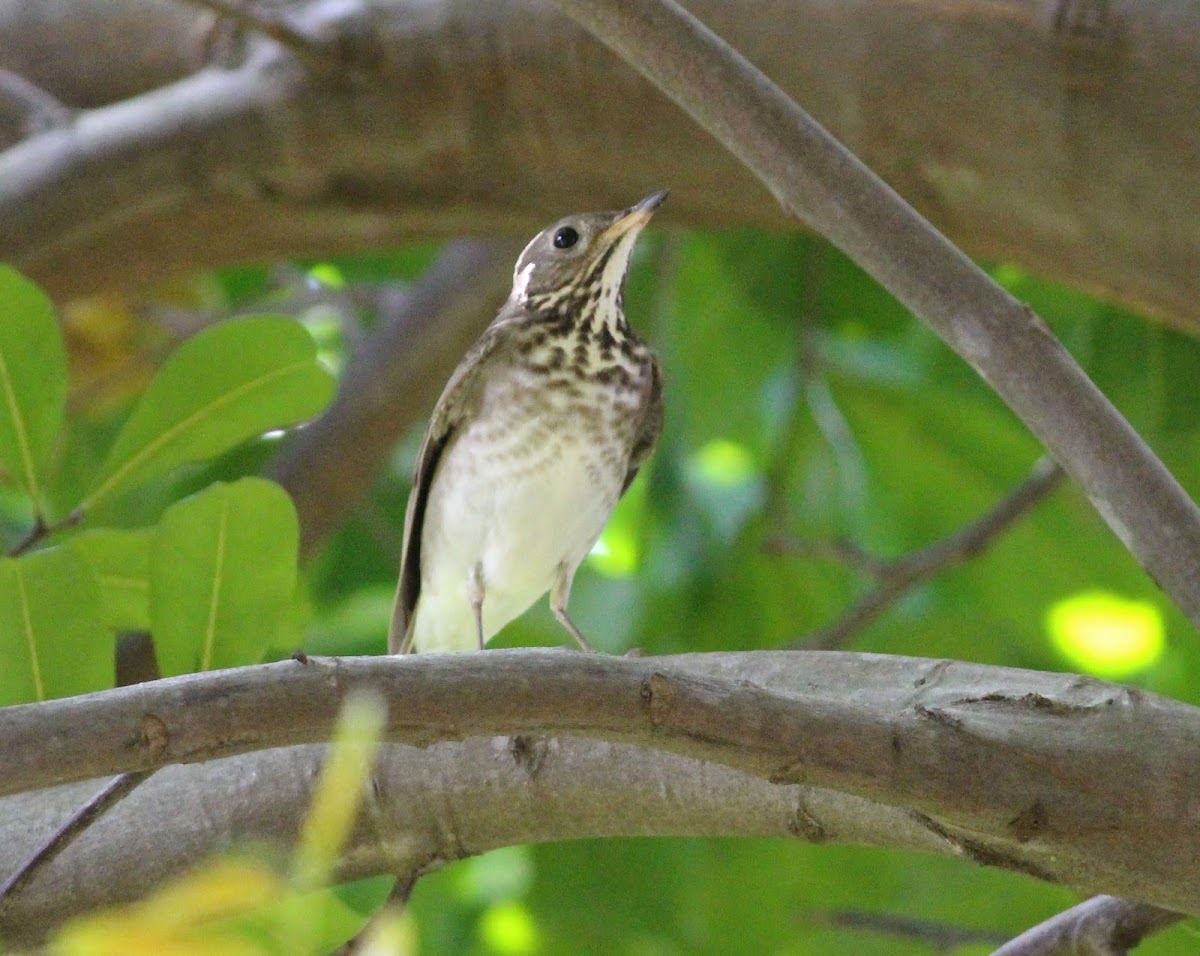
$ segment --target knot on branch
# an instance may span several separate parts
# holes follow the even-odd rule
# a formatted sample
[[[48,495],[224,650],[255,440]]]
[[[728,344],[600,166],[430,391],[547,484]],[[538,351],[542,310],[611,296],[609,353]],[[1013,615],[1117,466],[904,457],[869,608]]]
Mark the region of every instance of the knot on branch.
[[[655,671],[642,683],[641,696],[646,705],[652,724],[657,727],[666,723],[676,708],[677,694],[673,683],[667,675]]]

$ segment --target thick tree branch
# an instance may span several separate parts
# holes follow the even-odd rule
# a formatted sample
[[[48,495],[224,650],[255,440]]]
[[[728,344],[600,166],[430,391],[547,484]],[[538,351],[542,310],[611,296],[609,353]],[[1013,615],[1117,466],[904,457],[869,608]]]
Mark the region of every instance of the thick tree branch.
[[[298,2],[269,5],[306,36],[347,38],[358,78],[293,69],[281,94],[277,72],[235,68],[228,97],[208,98],[190,75],[203,60],[212,18],[173,0],[109,0],[104,5],[0,0],[0,66],[26,78],[71,108],[86,110],[68,138],[46,133],[0,155],[0,252],[60,294],[135,283],[187,268],[385,246],[416,237],[530,233],[568,210],[611,207],[663,184],[674,189],[669,219],[693,225],[788,225],[778,208],[745,171],[645,82],[548,5],[530,0],[375,0],[368,17],[339,19],[347,4]],[[735,44],[969,253],[1019,262],[1029,271],[1087,287],[1191,326],[1200,320],[1200,273],[1192,267],[1200,235],[1200,184],[1191,161],[1200,127],[1200,11],[1191,0],[1110,0],[1086,35],[1054,26],[1055,5],[1025,0],[981,0],[917,5],[901,0],[758,0],[753,18],[728,0],[691,0],[692,11]],[[54,157],[69,138],[78,155],[62,183],[30,177],[26,157]],[[248,34],[251,50],[283,53],[256,34]],[[154,116],[165,108],[179,121],[170,134]],[[181,110],[180,94],[199,93]]]
[[[1200,510],[1136,432],[1091,381],[1036,314],[1003,290],[756,68],[672,0],[554,0],[562,8],[651,79],[766,183],[783,207],[833,241],[932,328],[997,391],[1087,494],[1099,513],[1149,573],[1194,623],[1200,627]]]
[[[1123,956],[1149,936],[1181,921],[1184,915],[1144,904],[1109,896],[1100,896],[1088,900],[1034,927],[998,948],[992,956]]]
[[[350,879],[383,873],[422,874],[454,860],[504,846],[577,838],[697,836],[762,837],[883,846],[956,856],[955,848],[903,810],[816,788],[774,784],[712,764],[630,746],[564,738],[548,740],[536,771],[513,754],[511,738],[478,738],[423,748],[384,746],[373,780],[373,795],[344,855],[340,877]],[[312,786],[326,749],[318,745],[269,751],[206,763],[165,767],[0,909],[0,931],[8,943],[33,943],[64,919],[97,907],[138,898],[207,855],[246,843],[290,848],[310,804]],[[25,852],[95,786],[88,782],[0,799],[0,872],[9,873]]]
[[[302,555],[309,555],[360,501],[389,458],[396,441],[435,401],[442,385],[472,341],[490,321],[507,292],[520,246],[513,242],[470,241],[449,246],[420,281],[379,301],[379,323],[356,349],[341,379],[337,397],[323,415],[292,436],[267,473],[290,491],[300,516]]]
[[[323,740],[347,691],[367,685],[385,695],[392,706],[387,739],[416,745],[497,734],[579,736],[649,747],[719,763],[776,783],[805,783],[908,809],[918,821],[963,856],[1089,890],[1119,894],[1180,911],[1200,912],[1199,847],[1188,821],[1200,788],[1200,710],[1161,698],[1070,676],[887,657],[808,653],[694,656],[638,660],[523,649],[465,656],[433,655],[404,658],[315,659],[171,679],[98,694],[0,710],[0,749],[6,756],[2,792]],[[1155,780],[1153,789],[1133,782]]]

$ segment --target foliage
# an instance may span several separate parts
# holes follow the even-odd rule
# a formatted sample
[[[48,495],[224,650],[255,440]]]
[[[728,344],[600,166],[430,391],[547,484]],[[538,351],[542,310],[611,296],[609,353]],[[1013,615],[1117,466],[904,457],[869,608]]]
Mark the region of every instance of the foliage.
[[[777,546],[780,541],[846,540],[885,558],[928,545],[978,517],[1025,477],[1041,452],[1036,441],[976,376],[849,262],[809,237],[740,234],[649,236],[629,282],[627,311],[659,348],[666,369],[667,421],[663,442],[575,582],[571,614],[598,647],[615,653],[638,645],[648,653],[785,647],[833,620],[872,585],[863,571],[822,554]],[[11,478],[0,513],[14,543],[40,518],[55,527],[83,504],[82,528],[61,527],[34,552],[0,564],[0,651],[0,700],[13,703],[107,684],[114,631],[152,628],[166,673],[255,661],[301,643],[311,653],[382,653],[415,432],[367,503],[302,571],[295,586],[295,517],[281,492],[254,476],[275,444],[258,436],[315,414],[332,388],[305,330],[289,320],[258,318],[222,323],[179,348],[129,412],[62,418],[61,348],[47,343],[46,303],[13,272],[0,275],[0,355],[37,355],[42,371],[17,374],[0,433],[0,459]],[[631,840],[513,848],[449,867],[419,883],[412,910],[421,951],[433,953],[928,953],[929,944],[832,926],[823,914],[847,908],[895,913],[1012,935],[1074,902],[1067,892],[1012,874],[897,852],[767,841]],[[1195,703],[1200,655],[1192,631],[1074,489],[1064,486],[981,555],[923,585],[851,639],[850,649],[1112,674],[1086,628],[1065,640],[1061,628],[1082,595],[1100,596],[1087,607],[1136,608],[1139,647],[1119,679]],[[1200,488],[1200,342],[1002,265],[996,277],[1037,309],[1187,487]],[[384,260],[322,263],[318,275],[335,282],[412,276],[429,255],[425,249]],[[494,644],[560,644],[562,632],[543,606],[508,628]],[[218,274],[220,307],[235,310],[262,293],[263,276],[242,270]],[[1144,945],[1150,955],[1191,952],[1190,930],[1181,927]],[[66,575],[74,582],[70,610],[46,600]]]
[[[64,490],[47,466],[66,403],[66,355],[48,299],[13,270],[0,268],[0,383],[4,397],[0,419],[0,456],[22,498],[17,507],[33,515],[33,529],[0,562],[0,653],[8,665],[0,673],[0,705],[43,699],[111,687],[116,633],[151,628],[164,674],[259,662],[294,600],[298,530],[292,502],[280,488],[258,477],[216,485],[167,509],[157,524],[136,529],[96,527],[70,538],[71,527],[89,522],[100,503],[118,498],[186,465],[221,454],[269,430],[290,425],[315,415],[332,395],[332,378],[317,361],[315,343],[292,319],[262,316],[223,323],[188,340],[167,360],[142,395],[66,518],[53,522],[44,512],[43,497],[58,498]]]

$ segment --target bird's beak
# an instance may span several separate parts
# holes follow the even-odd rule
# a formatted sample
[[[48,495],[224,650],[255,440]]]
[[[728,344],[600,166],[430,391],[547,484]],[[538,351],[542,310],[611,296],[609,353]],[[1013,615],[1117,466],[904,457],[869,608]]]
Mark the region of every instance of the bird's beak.
[[[602,237],[601,248],[605,248],[630,232],[636,233],[648,223],[654,213],[669,195],[669,190],[658,190],[625,211],[623,215],[605,230]]]

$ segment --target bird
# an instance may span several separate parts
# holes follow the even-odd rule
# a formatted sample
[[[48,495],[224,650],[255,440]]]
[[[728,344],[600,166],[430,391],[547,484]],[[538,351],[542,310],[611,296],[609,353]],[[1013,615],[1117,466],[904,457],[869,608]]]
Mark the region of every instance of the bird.
[[[584,651],[593,648],[567,612],[574,575],[658,441],[663,425],[662,370],[654,350],[627,324],[623,288],[637,237],[669,193],[661,189],[627,209],[569,215],[538,233],[518,256],[510,297],[454,370],[435,406],[416,461],[403,532],[400,570],[387,644],[391,653],[482,650],[494,635],[548,592],[551,612]]]

